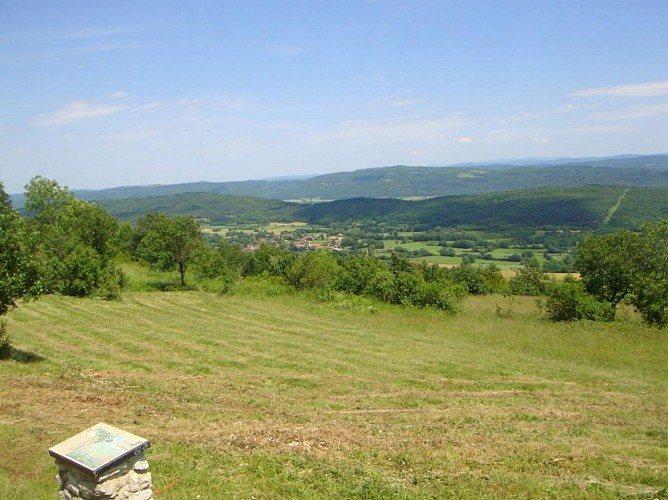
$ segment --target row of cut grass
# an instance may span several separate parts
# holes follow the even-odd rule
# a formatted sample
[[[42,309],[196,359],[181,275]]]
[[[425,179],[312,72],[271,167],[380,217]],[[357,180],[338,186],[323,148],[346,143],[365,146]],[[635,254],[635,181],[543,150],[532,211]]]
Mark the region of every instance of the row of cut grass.
[[[611,497],[655,494],[668,486],[668,369],[665,363],[668,345],[665,333],[644,327],[633,316],[612,324],[553,324],[538,315],[532,298],[470,297],[461,315],[403,309],[344,298],[326,304],[298,294],[276,295],[260,281],[248,280],[227,297],[201,292],[129,292],[118,302],[46,297],[11,312],[8,327],[17,349],[44,358],[30,363],[7,361],[0,363],[0,439],[10,452],[0,454],[0,498],[53,498],[55,468],[46,452],[48,447],[101,420],[146,437],[153,443],[149,456],[155,485],[162,498],[281,497],[399,498],[468,497]]]

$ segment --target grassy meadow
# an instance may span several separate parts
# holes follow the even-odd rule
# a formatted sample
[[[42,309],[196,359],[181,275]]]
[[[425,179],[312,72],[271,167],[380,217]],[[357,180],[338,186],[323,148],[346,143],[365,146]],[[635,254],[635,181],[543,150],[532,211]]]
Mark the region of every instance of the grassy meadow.
[[[47,448],[102,420],[151,440],[148,456],[158,499],[210,498],[573,498],[666,497],[668,481],[668,334],[643,326],[628,310],[614,324],[555,324],[543,319],[531,298],[470,297],[459,315],[367,303],[359,298],[321,302],[304,295],[285,293],[280,286],[249,280],[223,296],[206,292],[148,292],[130,288],[120,302],[47,296],[10,312],[7,328],[15,347],[14,358],[0,363],[0,498],[36,499],[56,497],[55,467]],[[162,277],[145,278],[159,289]]]

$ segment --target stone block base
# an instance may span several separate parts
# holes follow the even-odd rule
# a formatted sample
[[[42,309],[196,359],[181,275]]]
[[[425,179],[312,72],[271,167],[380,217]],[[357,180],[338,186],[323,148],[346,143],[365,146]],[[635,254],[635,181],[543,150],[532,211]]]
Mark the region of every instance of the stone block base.
[[[55,460],[59,468],[57,478],[60,486],[59,495],[60,500],[89,500],[93,499],[136,500],[147,500],[153,498],[151,474],[148,470],[148,464],[143,453],[141,453],[96,477],[60,460]]]

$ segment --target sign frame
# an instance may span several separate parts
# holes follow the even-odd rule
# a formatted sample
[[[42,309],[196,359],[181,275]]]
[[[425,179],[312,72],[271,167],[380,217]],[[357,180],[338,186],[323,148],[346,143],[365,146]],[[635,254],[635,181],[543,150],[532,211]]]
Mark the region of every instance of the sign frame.
[[[102,422],[50,448],[49,453],[52,457],[67,463],[96,477],[125,461],[130,457],[138,455],[150,447],[150,441]]]

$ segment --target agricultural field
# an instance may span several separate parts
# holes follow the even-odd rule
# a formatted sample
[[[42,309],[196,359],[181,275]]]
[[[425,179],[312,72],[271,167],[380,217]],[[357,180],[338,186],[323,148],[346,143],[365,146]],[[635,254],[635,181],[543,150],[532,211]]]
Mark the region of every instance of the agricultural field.
[[[489,296],[468,298],[461,314],[395,307],[342,296],[327,302],[289,291],[274,282],[246,278],[226,296],[203,292],[148,292],[170,277],[143,274],[136,269],[130,275],[135,284],[119,302],[47,296],[10,312],[7,326],[15,347],[13,358],[0,363],[0,498],[37,499],[56,496],[55,467],[47,448],[102,420],[151,440],[148,455],[156,494],[165,499],[214,498],[549,498],[662,497],[668,487],[668,339],[664,331],[644,327],[632,311],[622,308],[615,323],[550,323],[540,313],[533,298]]]
[[[201,222],[203,234],[215,244],[217,238],[225,236],[229,241],[248,247],[265,243],[286,248],[301,250],[323,247],[346,253],[371,253],[380,258],[389,258],[393,251],[402,254],[415,263],[425,262],[448,267],[452,267],[462,264],[464,256],[472,257],[477,265],[494,265],[503,270],[509,272],[520,267],[525,257],[532,256],[540,262],[545,262],[546,247],[542,244],[530,244],[516,241],[509,245],[513,238],[496,234],[488,234],[478,231],[456,231],[473,242],[490,238],[491,249],[457,247],[457,241],[439,241],[424,239],[425,232],[406,232],[378,230],[370,233],[361,228],[345,229],[307,224],[302,222],[282,223],[274,223],[263,225],[242,225],[214,226]],[[550,251],[550,259],[557,265],[557,269],[546,268],[547,271],[558,272],[572,271],[567,265],[565,269],[559,269],[564,261],[571,258],[570,252],[574,249],[576,243],[572,243],[562,252]],[[494,247],[494,241],[502,241],[505,247],[501,248]],[[451,255],[441,255],[443,249],[451,250]]]

